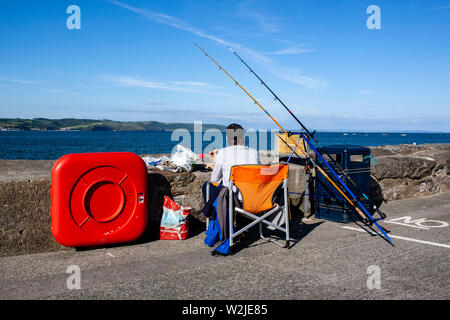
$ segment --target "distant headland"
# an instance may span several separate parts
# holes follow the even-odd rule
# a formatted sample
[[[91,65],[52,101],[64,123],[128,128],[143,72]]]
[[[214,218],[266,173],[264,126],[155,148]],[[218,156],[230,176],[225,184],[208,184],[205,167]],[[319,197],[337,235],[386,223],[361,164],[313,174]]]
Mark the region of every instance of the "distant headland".
[[[190,131],[194,131],[194,123],[175,123],[169,122],[147,121],[129,122],[108,120],[80,119],[70,118],[58,119],[36,118],[31,119],[9,118],[0,118],[0,130],[49,131],[49,130],[56,131],[172,131],[178,129],[186,129]],[[223,125],[211,124],[202,124],[202,129],[213,129],[224,130],[227,128]]]

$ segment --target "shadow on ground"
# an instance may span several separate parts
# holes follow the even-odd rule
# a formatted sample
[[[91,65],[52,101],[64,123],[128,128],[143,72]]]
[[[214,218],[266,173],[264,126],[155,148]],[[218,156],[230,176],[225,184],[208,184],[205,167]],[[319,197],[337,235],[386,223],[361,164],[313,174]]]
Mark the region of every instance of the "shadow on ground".
[[[148,227],[140,238],[132,242],[121,244],[113,244],[105,246],[80,248],[76,251],[83,251],[101,248],[107,248],[129,246],[147,243],[160,239],[160,223],[163,212],[163,204],[165,195],[172,198],[171,188],[169,182],[163,175],[156,173],[148,173],[148,180],[149,191],[148,198]],[[290,237],[289,249],[293,247],[323,222],[309,224],[302,223],[303,213],[299,208],[291,206]],[[232,248],[231,254],[234,254],[243,249],[264,244],[265,245],[276,245],[267,241],[261,241],[257,224],[241,236]],[[189,238],[195,237],[206,231],[206,224],[191,216],[188,216],[189,232]],[[263,227],[264,236],[279,241],[283,244],[285,243],[285,234],[277,230],[273,231]],[[240,217],[244,222],[242,223],[248,223],[244,217]],[[205,244],[205,249],[208,249]]]

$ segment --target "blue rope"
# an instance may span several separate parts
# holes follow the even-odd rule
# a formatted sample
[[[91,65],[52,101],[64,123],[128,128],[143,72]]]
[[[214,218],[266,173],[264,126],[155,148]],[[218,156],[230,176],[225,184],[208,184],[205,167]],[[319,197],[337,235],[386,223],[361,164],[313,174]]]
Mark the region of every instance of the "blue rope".
[[[148,165],[152,166],[156,166],[157,164],[161,162],[161,160],[157,160],[159,161],[152,161],[148,162]]]
[[[364,160],[368,159],[372,159],[374,166],[376,163],[376,161],[370,153],[369,155],[365,156],[364,155]]]

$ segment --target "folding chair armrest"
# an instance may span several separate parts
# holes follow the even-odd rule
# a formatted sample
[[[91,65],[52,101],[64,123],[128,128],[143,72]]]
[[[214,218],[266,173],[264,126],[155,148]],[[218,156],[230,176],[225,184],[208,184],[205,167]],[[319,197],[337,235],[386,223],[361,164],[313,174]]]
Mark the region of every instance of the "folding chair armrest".
[[[229,212],[228,213],[228,221],[229,225],[228,227],[229,231],[229,235],[230,247],[233,246],[233,236],[234,216],[233,218],[234,212],[233,193],[234,180],[230,180],[230,185],[228,188],[228,208]]]
[[[219,183],[210,181],[207,181],[206,184],[206,202],[209,201],[209,196],[210,186],[212,185],[216,187],[219,186]]]
[[[206,184],[206,194],[205,199],[206,197],[206,202],[210,201],[209,200],[210,182],[211,183],[209,180]]]

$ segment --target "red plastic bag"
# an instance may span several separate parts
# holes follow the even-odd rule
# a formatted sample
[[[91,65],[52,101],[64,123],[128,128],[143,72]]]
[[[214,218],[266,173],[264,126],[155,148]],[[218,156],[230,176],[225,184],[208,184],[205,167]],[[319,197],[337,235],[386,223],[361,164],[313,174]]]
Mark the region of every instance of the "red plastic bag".
[[[164,199],[163,210],[163,214],[161,219],[160,234],[160,239],[165,240],[183,240],[187,238],[189,229],[188,224],[187,218],[190,213],[192,209],[191,207],[182,207],[177,204],[171,199],[165,195]]]

